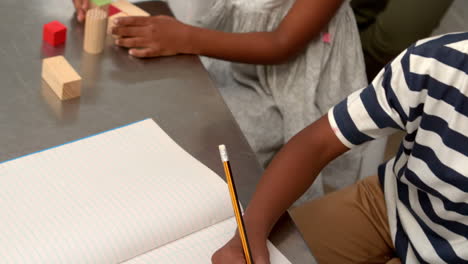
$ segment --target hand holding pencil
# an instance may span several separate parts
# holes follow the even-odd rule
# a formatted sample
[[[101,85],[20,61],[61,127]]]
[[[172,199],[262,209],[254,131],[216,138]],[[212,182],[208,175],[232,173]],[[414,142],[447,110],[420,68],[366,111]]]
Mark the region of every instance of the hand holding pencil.
[[[212,263],[217,264],[242,263],[249,264],[253,263],[258,264],[270,264],[268,250],[266,246],[266,238],[255,236],[255,230],[250,230],[247,232],[246,226],[243,220],[238,198],[226,148],[223,144],[219,146],[220,153],[224,168],[229,189],[229,191],[238,228],[237,232],[231,240],[214,254],[212,258]]]

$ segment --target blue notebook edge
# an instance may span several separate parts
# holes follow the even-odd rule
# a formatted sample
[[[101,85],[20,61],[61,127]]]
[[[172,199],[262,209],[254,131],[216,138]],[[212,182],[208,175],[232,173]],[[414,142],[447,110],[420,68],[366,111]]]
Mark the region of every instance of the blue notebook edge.
[[[114,128],[100,132],[74,140],[58,145],[47,148],[27,154],[17,157],[3,161],[0,161],[0,165],[9,162],[29,156],[30,156],[43,152],[60,147],[66,145],[73,143],[90,138],[103,134],[119,129],[133,125],[147,120],[152,120],[152,118],[145,118],[145,119],[137,121],[127,124]]]

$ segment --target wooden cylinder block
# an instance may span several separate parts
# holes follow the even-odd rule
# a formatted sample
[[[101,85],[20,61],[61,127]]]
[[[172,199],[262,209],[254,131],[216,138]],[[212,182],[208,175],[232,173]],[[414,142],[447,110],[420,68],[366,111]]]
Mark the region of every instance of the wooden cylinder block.
[[[106,36],[107,24],[107,12],[99,8],[95,8],[88,11],[86,17],[85,25],[84,48],[85,51],[92,54],[97,54],[102,52],[104,48]]]

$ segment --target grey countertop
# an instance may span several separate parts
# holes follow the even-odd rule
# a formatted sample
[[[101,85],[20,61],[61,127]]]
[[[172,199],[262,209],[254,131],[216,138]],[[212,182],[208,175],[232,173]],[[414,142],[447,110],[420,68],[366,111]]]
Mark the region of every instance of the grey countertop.
[[[177,143],[219,175],[224,175],[217,148],[219,144],[227,144],[239,194],[244,205],[249,201],[262,171],[255,157],[210,77],[196,56],[185,55],[144,60],[130,57],[126,50],[113,46],[112,39],[108,38],[104,53],[93,56],[82,51],[83,26],[72,17],[73,7],[70,0],[1,0],[0,8],[0,162],[58,145],[147,118],[153,118]],[[61,102],[40,78],[42,58],[63,54],[83,79],[81,98]],[[306,245],[287,214],[279,222],[271,236],[272,242],[294,263],[309,263],[312,258]],[[42,41],[42,25],[56,19],[68,27],[67,42],[59,47],[53,47]],[[139,5],[152,14],[169,14],[169,10],[163,2],[144,2]]]

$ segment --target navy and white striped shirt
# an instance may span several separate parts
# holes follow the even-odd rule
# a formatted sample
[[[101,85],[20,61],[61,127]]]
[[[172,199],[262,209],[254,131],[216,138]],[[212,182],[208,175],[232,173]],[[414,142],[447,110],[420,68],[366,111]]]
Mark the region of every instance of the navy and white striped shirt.
[[[396,156],[392,159],[379,167],[379,178],[384,190],[392,239],[398,255],[404,263],[468,263],[468,33],[455,33],[419,41],[397,57],[392,63],[386,66],[368,87],[354,93],[329,111],[328,116],[331,126],[340,140],[350,148],[376,138],[391,134],[396,129],[404,130],[406,135]]]

